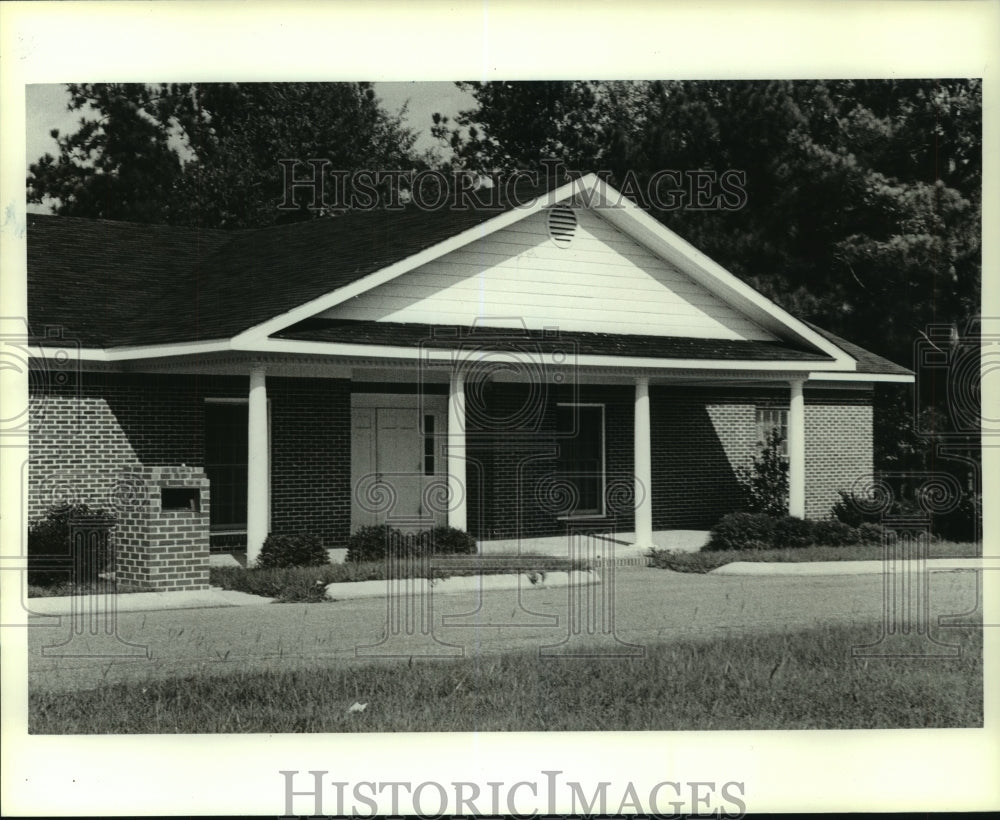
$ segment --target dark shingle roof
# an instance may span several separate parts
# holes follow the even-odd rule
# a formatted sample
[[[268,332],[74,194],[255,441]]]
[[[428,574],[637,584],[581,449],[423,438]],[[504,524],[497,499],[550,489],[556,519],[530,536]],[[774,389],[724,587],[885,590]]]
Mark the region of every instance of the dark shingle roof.
[[[191,338],[190,330],[198,326],[199,310],[195,289],[206,259],[230,241],[230,235],[222,231],[146,225],[66,217],[29,215],[27,236],[28,268],[28,317],[34,334],[41,335],[45,324],[63,326],[66,338],[86,347],[102,347]]]
[[[843,350],[858,361],[857,372],[863,373],[893,375],[902,375],[913,376],[912,371],[865,349],[811,323],[806,321],[805,324]]]
[[[61,325],[86,348],[226,338],[421,251],[497,215],[507,208],[479,208],[462,211],[408,209],[404,212],[368,211],[254,230],[228,231],[146,225],[30,214],[28,224],[28,302],[30,323]]]
[[[336,342],[383,346],[453,348],[460,344],[483,350],[505,349],[521,341],[529,343],[531,350],[571,350],[581,355],[604,355],[626,357],[717,359],[761,361],[831,361],[828,356],[779,343],[586,332],[561,332],[483,327],[465,327],[367,321],[311,319],[299,323],[275,335],[279,338],[326,342]]]
[[[85,347],[105,348],[231,338],[244,330],[409,257],[511,209],[510,203],[490,203],[477,208],[391,211],[380,209],[260,229],[233,231],[139,224],[31,214],[28,218],[28,312],[33,334],[42,336],[46,325],[62,326],[65,337]],[[782,344],[590,333],[570,334],[579,353],[672,358],[736,358],[750,360],[824,360],[828,357]],[[416,344],[430,336],[430,326],[359,322],[319,323],[301,323],[281,335],[285,338],[348,341],[371,344]],[[858,360],[858,372],[909,375],[910,371],[817,327],[809,325]],[[521,204],[546,191],[518,189]]]

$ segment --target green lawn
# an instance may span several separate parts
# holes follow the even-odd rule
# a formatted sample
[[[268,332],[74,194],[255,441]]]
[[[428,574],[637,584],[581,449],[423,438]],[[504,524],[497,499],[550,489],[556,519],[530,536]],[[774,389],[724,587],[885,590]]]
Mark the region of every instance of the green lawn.
[[[643,659],[542,659],[527,653],[438,661],[340,666],[311,671],[275,673],[243,672],[116,685],[75,694],[30,693],[29,731],[36,734],[117,733],[642,730],[897,728],[983,726],[982,635],[978,629],[942,630],[942,641],[961,645],[962,657],[947,660],[904,658],[859,660],[852,658],[852,646],[872,643],[878,636],[877,625],[820,628],[779,634],[680,641],[650,645]],[[363,711],[347,711],[354,704],[368,704]],[[923,645],[913,636],[913,649]]]
[[[878,560],[883,560],[883,547],[879,544],[870,545],[818,546],[792,549],[712,551],[703,549],[696,552],[689,552],[653,549],[650,554],[650,566],[681,572],[705,573],[729,563],[741,561],[760,562],[800,562]],[[929,543],[928,558],[977,557],[981,555],[981,545],[973,543],[961,543],[941,541]]]

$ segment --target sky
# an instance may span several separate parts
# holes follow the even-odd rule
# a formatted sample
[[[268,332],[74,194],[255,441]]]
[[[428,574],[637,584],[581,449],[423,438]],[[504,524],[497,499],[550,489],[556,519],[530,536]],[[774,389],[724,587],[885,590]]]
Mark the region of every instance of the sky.
[[[473,96],[460,90],[452,82],[380,82],[373,85],[388,112],[396,113],[409,101],[405,122],[418,136],[415,148],[417,152],[440,146],[430,133],[433,113],[438,112],[453,118],[461,110],[474,106]],[[26,85],[26,175],[28,166],[46,153],[57,155],[56,140],[49,134],[54,127],[64,134],[74,132],[83,112],[67,110],[68,94],[64,84]],[[49,206],[42,204],[28,204],[27,211],[38,213],[49,213]]]

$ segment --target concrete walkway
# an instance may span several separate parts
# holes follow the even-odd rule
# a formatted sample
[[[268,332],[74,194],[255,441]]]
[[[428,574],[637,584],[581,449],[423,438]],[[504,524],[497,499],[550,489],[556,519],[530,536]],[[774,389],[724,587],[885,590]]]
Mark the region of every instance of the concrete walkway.
[[[881,574],[886,570],[885,564],[882,560],[871,561],[783,562],[732,562],[713,570],[711,574],[720,575],[770,576],[815,576]],[[966,558],[935,558],[926,560],[926,569],[936,571],[947,571],[1000,569],[1000,559]]]
[[[99,595],[32,598],[27,601],[28,615],[47,616],[108,610],[112,603],[118,613],[166,610],[256,606],[274,603],[274,599],[214,587],[207,590],[174,592],[124,593],[113,597]],[[826,576],[882,574],[885,570],[884,561],[784,562],[733,562],[711,571],[710,575],[733,576]],[[499,575],[476,577],[458,577],[436,582],[434,589],[436,595],[507,589],[527,588],[516,575]],[[386,581],[376,581],[329,584],[326,593],[333,600],[386,597]],[[937,572],[1000,569],[1000,558],[938,558],[925,561],[927,569]],[[586,584],[600,583],[601,569],[594,573],[579,573],[551,572],[545,581],[537,585],[539,589],[568,586],[570,575]]]
[[[194,609],[259,605],[272,603],[274,599],[213,587],[207,590],[187,591],[127,593],[115,595],[89,595],[31,598],[26,602],[30,615],[68,615],[77,612],[108,611],[112,605],[117,612],[134,612],[179,609]]]
[[[567,557],[568,548],[566,536],[533,538],[487,540],[478,542],[481,554],[487,555],[520,553]],[[635,534],[631,532],[617,532],[613,534],[594,534],[588,548],[594,551],[595,557],[603,559],[630,559],[646,555],[647,549],[635,544]],[[708,541],[709,534],[708,530],[666,530],[653,532],[653,544],[656,548],[692,552],[700,550]]]

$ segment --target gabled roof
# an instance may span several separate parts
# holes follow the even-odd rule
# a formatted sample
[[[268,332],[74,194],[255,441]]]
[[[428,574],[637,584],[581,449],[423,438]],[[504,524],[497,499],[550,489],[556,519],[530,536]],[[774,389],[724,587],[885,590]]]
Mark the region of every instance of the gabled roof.
[[[253,230],[226,231],[149,225],[32,214],[28,219],[28,311],[31,324],[61,324],[84,347],[159,344],[230,338],[264,321],[415,254],[514,207],[481,207],[464,211],[408,209],[404,212],[373,210]]]
[[[33,334],[43,337],[45,325],[58,325],[83,349],[158,348],[157,356],[191,343],[216,342],[228,349],[267,349],[268,339],[323,341],[347,333],[370,346],[426,338],[426,327],[360,322],[335,326],[303,322],[323,310],[539,211],[542,207],[579,193],[580,182],[596,191],[595,176],[551,190],[518,188],[516,200],[494,200],[488,193],[475,207],[352,211],[333,217],[251,230],[223,231],[35,215],[28,217],[28,311]],[[700,358],[788,361],[816,360],[823,369],[902,375],[910,372],[784,312],[630,203],[609,212],[607,219],[773,330],[785,344],[743,343],[733,350],[717,341],[609,334],[575,334],[577,344],[596,353],[623,357]]]

